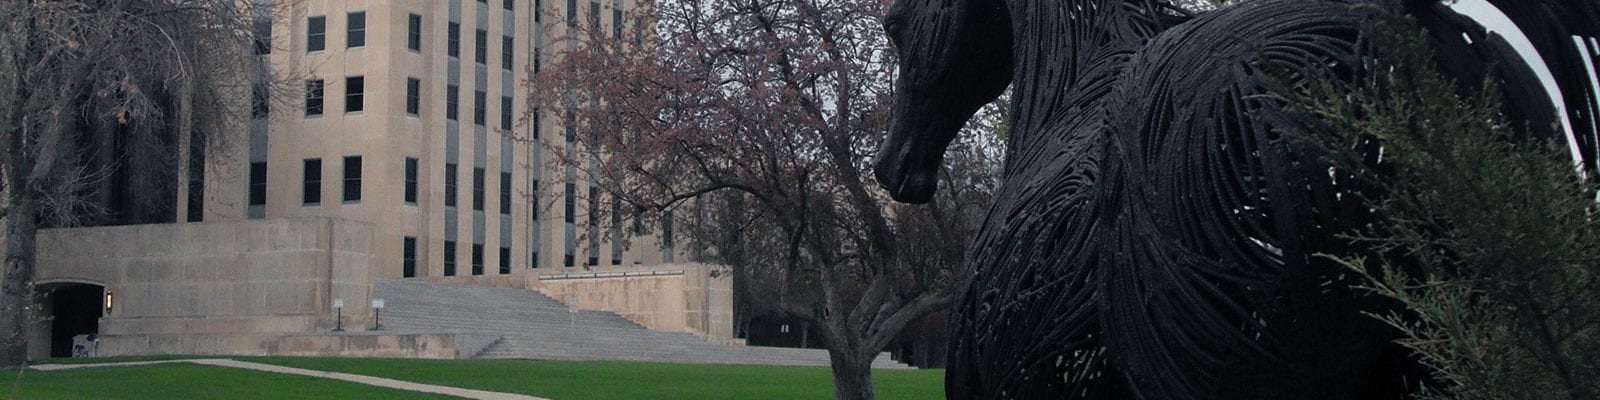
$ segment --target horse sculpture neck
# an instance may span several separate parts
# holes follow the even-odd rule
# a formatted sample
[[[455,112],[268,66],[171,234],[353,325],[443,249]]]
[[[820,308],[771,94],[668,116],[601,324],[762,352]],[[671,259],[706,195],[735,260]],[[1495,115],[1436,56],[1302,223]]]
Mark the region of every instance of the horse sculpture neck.
[[[1014,71],[1011,130],[1008,147],[1012,150],[1034,138],[1051,120],[1070,112],[1072,91],[1094,84],[1088,80],[1113,78],[1104,73],[1104,63],[1116,63],[1164,30],[1188,19],[1190,14],[1164,0],[1006,0],[1012,26]]]

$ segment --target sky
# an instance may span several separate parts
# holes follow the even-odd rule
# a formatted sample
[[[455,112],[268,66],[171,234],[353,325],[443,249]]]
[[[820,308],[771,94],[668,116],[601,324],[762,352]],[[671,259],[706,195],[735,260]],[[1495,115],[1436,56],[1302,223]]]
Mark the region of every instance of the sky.
[[[1533,69],[1543,83],[1553,103],[1559,106],[1565,104],[1564,97],[1556,88],[1552,73],[1544,61],[1533,48],[1531,43],[1516,25],[1504,14],[1485,0],[1458,0],[1451,8],[1477,21],[1491,31],[1499,34],[1517,50]],[[1569,149],[1576,164],[1582,162],[1579,154],[1572,120],[1564,113],[1560,121],[1568,135]],[[1600,79],[1594,75],[1594,63],[1598,60],[1589,60],[1585,51],[1585,61],[1590,72],[1589,80],[1594,89],[1593,93],[1600,94]],[[1573,37],[1573,45],[1600,48],[1600,43],[1592,38],[1583,38]],[[1584,127],[1592,130],[1596,127]]]

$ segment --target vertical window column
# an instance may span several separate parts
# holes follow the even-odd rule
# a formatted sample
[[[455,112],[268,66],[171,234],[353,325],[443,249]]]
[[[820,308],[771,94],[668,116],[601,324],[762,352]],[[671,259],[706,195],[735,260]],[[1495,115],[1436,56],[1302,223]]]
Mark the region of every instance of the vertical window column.
[[[307,31],[307,52],[313,52],[325,50],[326,20],[326,16],[313,16],[308,18]]]
[[[406,113],[410,115],[415,116],[420,114],[420,80],[416,78],[409,78],[408,76],[407,80],[405,106]]]
[[[512,172],[500,172],[500,179],[499,190],[500,214],[507,215],[511,215],[512,181]]]
[[[419,159],[407,157],[404,162],[404,203],[414,205],[417,203],[419,178]]]
[[[361,192],[362,156],[348,156],[343,158],[343,172],[344,174],[342,192],[342,201],[346,203],[356,203],[361,201]]]
[[[303,159],[303,205],[308,206],[312,206],[320,204],[321,194],[321,158]]]
[[[355,48],[364,47],[366,30],[365,23],[365,12],[353,12],[347,14],[347,48]]]
[[[446,207],[457,207],[457,165],[454,163],[447,163],[445,166],[445,187],[444,199]]]
[[[485,169],[480,167],[473,170],[473,185],[472,202],[473,210],[478,211],[484,211],[485,203]]]
[[[459,86],[455,85],[447,85],[446,102],[446,107],[445,111],[447,120],[458,120],[459,114],[459,103],[458,99],[459,93]]]
[[[471,250],[472,251],[471,258],[472,266],[471,274],[475,276],[484,274],[484,244],[473,244]]]
[[[305,99],[305,115],[309,117],[322,115],[324,106],[324,80],[320,79],[307,80],[306,86]]]
[[[420,52],[422,40],[422,16],[415,14],[408,14],[408,23],[407,46],[409,50]]]
[[[364,76],[352,76],[346,78],[345,113],[358,112],[364,111]]]
[[[248,206],[265,206],[267,197],[267,162],[253,162],[250,164],[249,179]]]
[[[456,22],[451,22],[448,24],[447,39],[447,55],[450,57],[459,58],[460,48],[460,24]]]
[[[416,237],[407,236],[403,238],[402,272],[402,276],[406,278],[416,277]]]
[[[455,241],[444,241],[444,250],[443,265],[444,269],[443,274],[445,276],[452,276],[456,275],[456,262],[457,248]]]
[[[498,271],[500,275],[506,275],[511,273],[511,248],[507,247],[499,247],[499,267]]]

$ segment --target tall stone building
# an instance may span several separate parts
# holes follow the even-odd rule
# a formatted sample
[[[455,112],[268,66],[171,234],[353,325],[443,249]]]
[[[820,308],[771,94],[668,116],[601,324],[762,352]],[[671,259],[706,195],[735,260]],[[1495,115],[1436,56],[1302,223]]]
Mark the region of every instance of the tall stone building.
[[[670,216],[656,229],[604,231],[588,217],[614,218],[614,204],[589,187],[574,168],[551,163],[550,149],[574,149],[581,135],[548,116],[526,112],[527,76],[576,41],[560,40],[570,23],[592,23],[619,34],[634,0],[277,0],[258,15],[256,49],[265,70],[292,83],[287,90],[242,91],[238,108],[251,118],[240,132],[230,132],[218,147],[181,146],[172,210],[160,210],[166,223],[43,230],[40,235],[36,282],[46,317],[31,331],[30,356],[62,355],[87,334],[98,334],[100,355],[161,354],[309,354],[439,356],[463,345],[449,334],[354,340],[347,331],[373,327],[373,279],[400,278],[534,289],[579,308],[613,311],[650,329],[691,332],[714,341],[731,340],[731,327],[718,310],[731,310],[731,281],[714,266],[683,265],[686,246],[675,246]]]
[[[519,269],[609,265],[655,264],[674,261],[670,236],[636,237],[628,247],[610,235],[591,231],[590,214],[609,216],[609,205],[570,170],[549,165],[546,146],[570,147],[576,135],[553,118],[525,114],[526,73],[538,70],[551,47],[573,45],[546,39],[563,35],[565,21],[589,18],[606,28],[619,27],[632,0],[436,0],[362,1],[308,0],[271,24],[271,46],[261,47],[273,72],[301,78],[297,97],[260,103],[248,137],[248,182],[210,190],[207,206],[222,208],[206,214],[215,218],[267,218],[323,216],[375,223],[373,277],[496,275]],[[579,237],[599,239],[579,244]]]

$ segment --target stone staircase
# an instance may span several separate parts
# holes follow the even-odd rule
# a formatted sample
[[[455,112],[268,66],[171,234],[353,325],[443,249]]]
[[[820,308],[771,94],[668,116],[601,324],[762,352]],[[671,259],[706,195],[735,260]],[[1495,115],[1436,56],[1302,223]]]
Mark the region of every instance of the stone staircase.
[[[415,279],[374,279],[373,298],[385,300],[386,305],[381,314],[385,330],[400,333],[455,333],[500,338],[472,357],[504,359],[601,360],[620,360],[652,362],[826,366],[830,362],[825,350],[726,345],[710,343],[690,333],[649,330],[614,313],[599,311],[569,312],[565,305],[535,291],[526,290],[431,283]],[[885,352],[874,361],[873,368],[911,368],[889,359]]]

